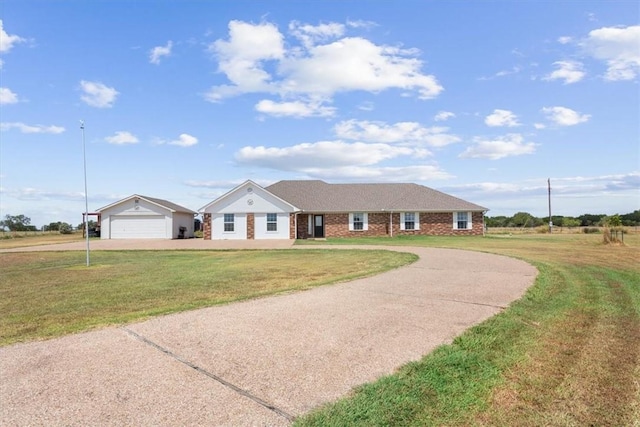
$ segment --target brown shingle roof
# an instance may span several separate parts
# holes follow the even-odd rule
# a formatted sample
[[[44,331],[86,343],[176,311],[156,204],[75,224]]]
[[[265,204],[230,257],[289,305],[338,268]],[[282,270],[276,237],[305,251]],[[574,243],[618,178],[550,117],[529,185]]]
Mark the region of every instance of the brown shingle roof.
[[[424,186],[410,183],[350,184],[331,184],[318,180],[284,180],[268,186],[266,190],[306,212],[356,212],[393,211],[397,212],[406,211],[431,211],[435,212],[464,211],[486,211],[486,208]]]
[[[193,214],[197,214],[197,212],[182,206],[163,199],[154,198],[140,195],[138,195],[139,197],[147,200],[167,208],[176,212],[189,213]]]

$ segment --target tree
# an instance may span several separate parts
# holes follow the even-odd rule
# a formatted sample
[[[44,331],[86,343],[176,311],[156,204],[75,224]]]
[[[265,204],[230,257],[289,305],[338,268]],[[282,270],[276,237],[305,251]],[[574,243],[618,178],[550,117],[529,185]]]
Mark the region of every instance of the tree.
[[[4,220],[0,222],[0,226],[8,228],[11,231],[27,231],[34,228],[33,226],[30,226],[31,219],[23,215],[11,216],[13,215],[6,215]]]

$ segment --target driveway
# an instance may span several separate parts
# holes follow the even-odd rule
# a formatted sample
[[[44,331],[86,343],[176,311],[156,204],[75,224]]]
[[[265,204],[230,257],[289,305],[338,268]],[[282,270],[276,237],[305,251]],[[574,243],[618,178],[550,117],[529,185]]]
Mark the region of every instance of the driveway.
[[[159,317],[148,321],[73,335],[47,341],[21,344],[0,348],[0,425],[23,426],[151,425],[284,426],[311,409],[345,395],[356,386],[391,373],[402,364],[418,359],[472,326],[503,310],[508,304],[522,296],[538,272],[527,263],[502,256],[448,249],[390,247],[384,249],[416,253],[421,258],[414,264],[371,277],[305,291]]]

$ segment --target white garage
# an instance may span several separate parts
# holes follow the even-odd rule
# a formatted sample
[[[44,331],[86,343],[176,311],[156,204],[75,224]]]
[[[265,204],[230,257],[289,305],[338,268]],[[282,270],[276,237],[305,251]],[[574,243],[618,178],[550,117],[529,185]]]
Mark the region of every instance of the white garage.
[[[189,238],[194,237],[194,216],[196,212],[166,200],[137,195],[133,195],[97,210],[100,215],[100,234],[102,239],[166,239]]]

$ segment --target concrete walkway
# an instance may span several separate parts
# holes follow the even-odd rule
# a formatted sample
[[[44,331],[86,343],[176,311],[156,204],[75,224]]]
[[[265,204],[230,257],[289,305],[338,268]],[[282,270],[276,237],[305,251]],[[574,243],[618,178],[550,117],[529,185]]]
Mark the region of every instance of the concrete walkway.
[[[392,372],[406,362],[419,359],[440,344],[447,343],[467,328],[490,317],[521,296],[532,283],[537,273],[533,266],[511,258],[458,250],[389,247],[385,249],[417,253],[421,259],[412,265],[372,277],[306,291],[170,315],[135,324],[98,330],[41,342],[26,343],[0,348],[0,425],[31,426],[143,425],[148,426],[289,425],[294,418],[320,405],[346,395],[354,387]],[[180,241],[164,242],[171,246]]]

